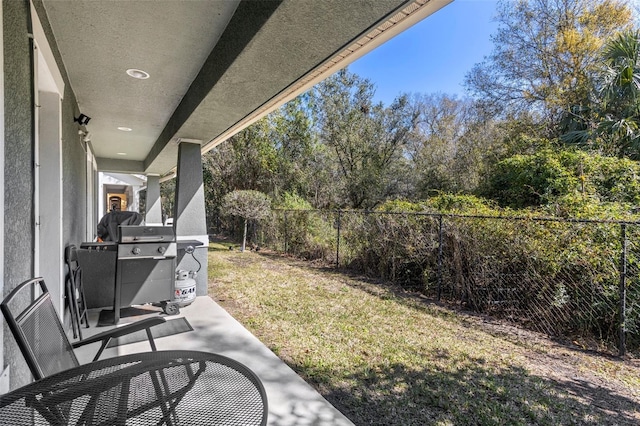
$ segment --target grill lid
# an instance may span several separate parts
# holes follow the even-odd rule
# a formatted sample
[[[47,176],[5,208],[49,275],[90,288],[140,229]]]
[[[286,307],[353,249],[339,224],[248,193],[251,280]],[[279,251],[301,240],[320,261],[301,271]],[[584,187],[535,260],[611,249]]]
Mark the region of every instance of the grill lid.
[[[175,242],[175,234],[172,226],[157,226],[135,225],[122,225],[119,227],[119,231],[120,238],[119,243],[142,243]]]

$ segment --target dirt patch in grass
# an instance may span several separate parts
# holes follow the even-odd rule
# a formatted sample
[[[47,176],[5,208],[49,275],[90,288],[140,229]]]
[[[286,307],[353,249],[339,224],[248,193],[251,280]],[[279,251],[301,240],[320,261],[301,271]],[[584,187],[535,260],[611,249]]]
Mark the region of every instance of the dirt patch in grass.
[[[629,425],[640,423],[640,368],[635,360],[604,356],[557,343],[539,334],[523,330],[480,316],[454,310],[387,284],[265,251],[241,253],[226,249],[210,251],[210,294],[216,300],[356,424],[412,425],[435,424],[606,424]]]

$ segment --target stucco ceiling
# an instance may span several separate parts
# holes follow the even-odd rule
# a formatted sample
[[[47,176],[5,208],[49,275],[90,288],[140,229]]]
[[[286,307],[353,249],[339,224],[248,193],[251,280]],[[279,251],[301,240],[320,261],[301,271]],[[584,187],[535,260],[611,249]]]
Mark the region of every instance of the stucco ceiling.
[[[176,166],[178,141],[200,141],[204,153],[244,127],[396,34],[444,6],[452,0],[262,0],[150,0],[43,0],[44,9],[81,112],[92,119],[86,127],[100,169],[106,171],[166,175]],[[149,79],[137,80],[126,74],[127,69],[138,69],[149,73]],[[123,132],[117,127],[131,128]]]

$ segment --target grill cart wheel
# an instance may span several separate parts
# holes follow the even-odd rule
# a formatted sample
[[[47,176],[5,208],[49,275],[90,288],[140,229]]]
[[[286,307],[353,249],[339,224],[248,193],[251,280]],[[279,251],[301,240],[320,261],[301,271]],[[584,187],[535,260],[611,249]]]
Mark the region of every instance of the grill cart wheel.
[[[166,302],[165,304],[164,302],[162,307],[164,312],[168,315],[175,315],[179,313],[180,312],[179,305],[176,303],[170,302]]]

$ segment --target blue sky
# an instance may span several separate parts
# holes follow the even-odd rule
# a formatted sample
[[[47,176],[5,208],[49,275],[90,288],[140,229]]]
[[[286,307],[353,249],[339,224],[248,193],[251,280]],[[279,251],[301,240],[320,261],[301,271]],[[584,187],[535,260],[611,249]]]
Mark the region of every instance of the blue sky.
[[[492,51],[491,37],[498,25],[493,21],[497,0],[456,0],[361,58],[349,66],[349,70],[372,81],[376,87],[375,100],[388,105],[401,93],[443,93],[464,95],[464,77],[470,69]]]

